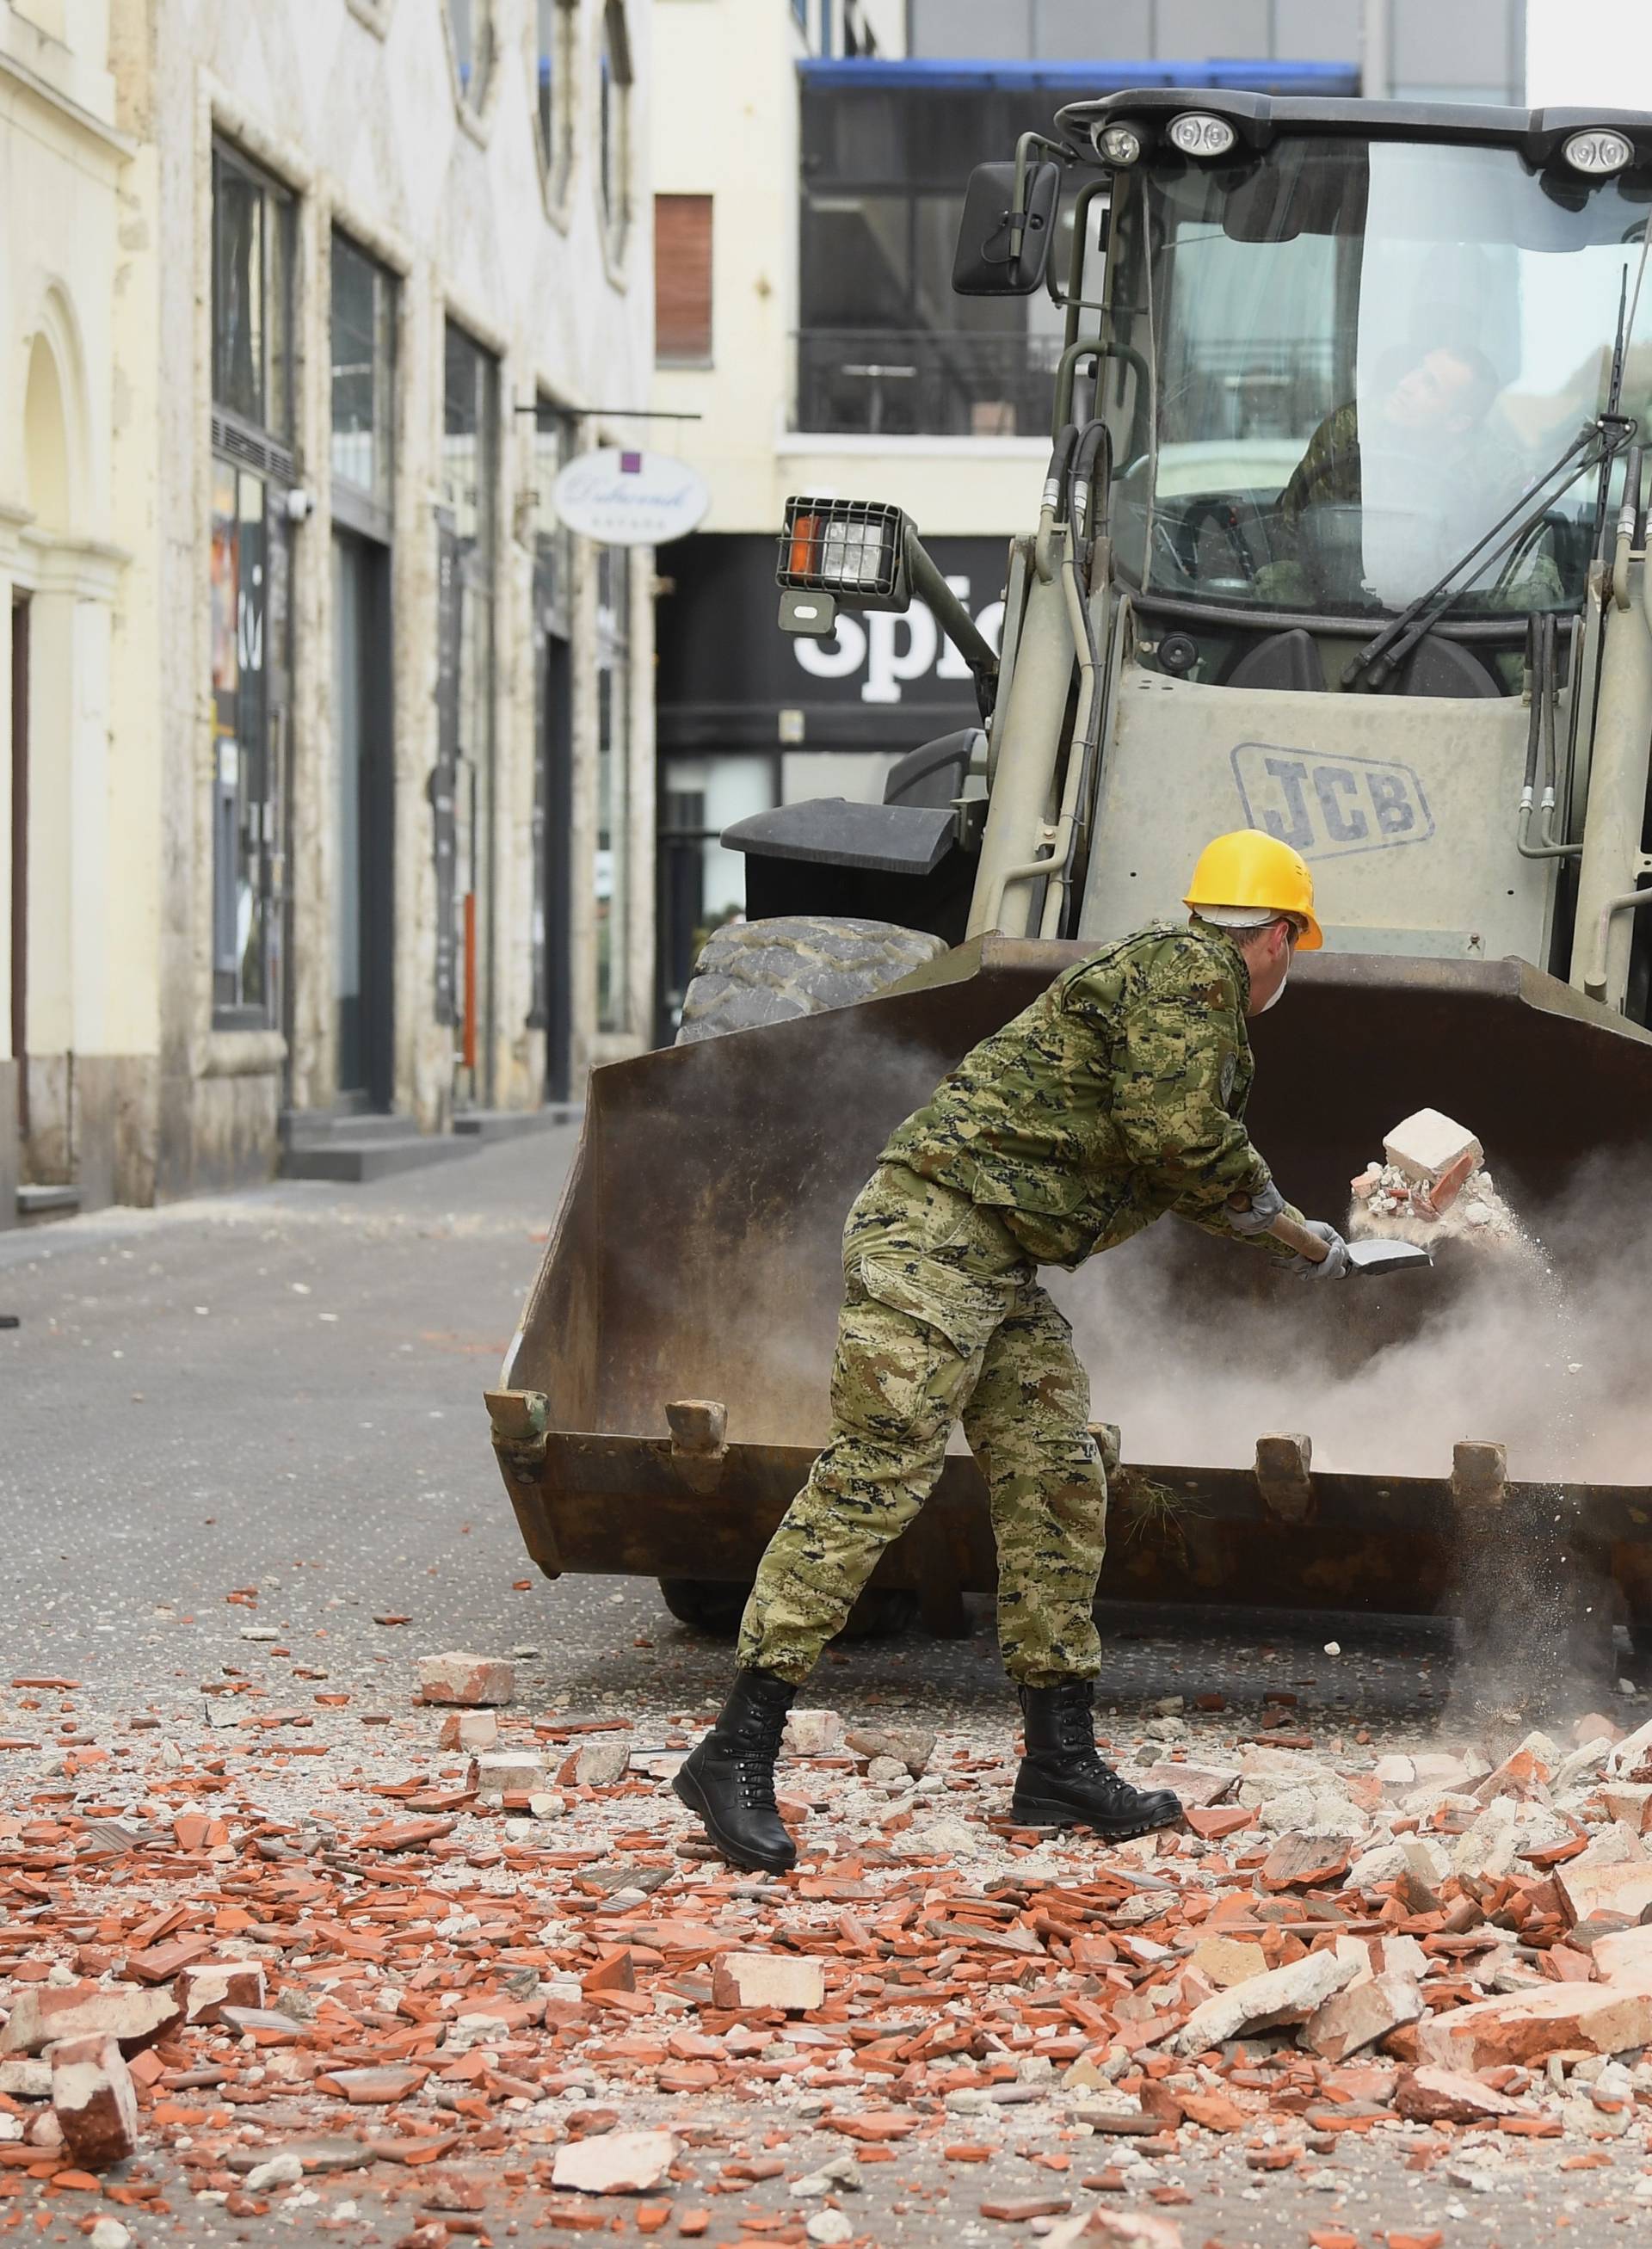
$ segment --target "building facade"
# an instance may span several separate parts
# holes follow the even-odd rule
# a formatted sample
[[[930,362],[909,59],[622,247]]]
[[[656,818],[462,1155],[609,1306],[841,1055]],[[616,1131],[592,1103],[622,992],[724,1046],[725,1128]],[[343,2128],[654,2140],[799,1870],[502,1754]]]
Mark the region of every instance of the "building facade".
[[[46,678],[55,625],[27,586],[28,710],[10,697],[10,767],[29,776],[27,811],[9,838],[14,914],[20,860],[29,899],[23,1018],[12,946],[12,1048],[28,1097],[20,1161],[26,1187],[137,1201],[270,1176],[287,1137],[368,1110],[439,1133],[464,1110],[521,1110],[575,1092],[585,1067],[647,1042],[652,966],[652,560],[645,550],[595,549],[555,521],[550,485],[576,451],[637,436],[651,358],[651,203],[647,178],[650,10],[638,0],[311,0],[249,9],[228,0],[27,0],[45,47],[101,37],[107,118],[107,271],[93,271],[79,224],[61,265],[102,310],[57,375],[61,396],[85,383],[92,466],[54,502],[80,547],[73,629],[108,654],[74,664],[75,721],[107,768],[74,774],[62,870],[36,776],[58,774]],[[109,932],[101,1016],[88,967],[68,1016],[41,898],[69,912],[77,965],[90,944],[81,904],[95,897]],[[0,468],[0,499],[42,522],[38,495]],[[43,462],[31,403],[8,417]],[[9,203],[0,241],[15,258],[20,231]]]
[[[76,1163],[104,1200],[129,1159],[126,1118],[136,1089],[131,1057],[155,1053],[155,995],[130,951],[153,886],[127,847],[145,811],[136,776],[115,756],[111,729],[119,694],[119,622],[133,560],[112,485],[118,413],[117,327],[123,186],[134,150],[120,123],[102,0],[22,0],[0,10],[0,1226],[14,1214],[20,1184],[39,1208],[59,1203]]]
[[[827,643],[782,636],[775,629],[774,544],[788,493],[891,500],[907,511],[982,629],[995,630],[1009,537],[1034,526],[1046,460],[1061,313],[1049,299],[959,299],[950,269],[967,173],[975,162],[1010,154],[1022,131],[1047,131],[1062,103],[1139,84],[1216,84],[1277,92],[1520,102],[1524,96],[1524,0],[1470,0],[1446,10],[1414,0],[906,0],[882,10],[803,0],[787,11],[754,0],[658,0],[657,67],[684,98],[656,113],[654,164],[659,259],[655,397],[663,408],[699,415],[681,442],[712,489],[712,512],[696,538],[663,553],[659,616],[659,1035],[669,1037],[699,941],[744,903],[743,862],[717,843],[730,821],[804,796],[875,796],[896,757],[974,719],[968,671],[921,603],[903,617],[848,618]]]

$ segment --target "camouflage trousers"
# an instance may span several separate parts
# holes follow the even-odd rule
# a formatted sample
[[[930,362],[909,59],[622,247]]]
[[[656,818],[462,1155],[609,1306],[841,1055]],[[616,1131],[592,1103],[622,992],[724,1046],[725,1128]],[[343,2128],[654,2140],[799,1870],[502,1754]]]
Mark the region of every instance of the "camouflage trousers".
[[[1066,1320],[1037,1282],[1036,1268],[993,1210],[897,1166],[881,1166],[852,1207],[844,1232],[845,1290],[831,1380],[832,1425],[826,1444],[767,1548],[740,1626],[738,1660],[801,1683],[843,1625],[884,1549],[913,1522],[939,1478],[953,1425],[959,1418],[987,1482],[998,1560],[998,1627],[1004,1663],[1014,1679],[1036,1687],[1098,1671],[1100,1647],[1091,1612],[1105,1550],[1107,1483],[1089,1426],[1089,1388]]]

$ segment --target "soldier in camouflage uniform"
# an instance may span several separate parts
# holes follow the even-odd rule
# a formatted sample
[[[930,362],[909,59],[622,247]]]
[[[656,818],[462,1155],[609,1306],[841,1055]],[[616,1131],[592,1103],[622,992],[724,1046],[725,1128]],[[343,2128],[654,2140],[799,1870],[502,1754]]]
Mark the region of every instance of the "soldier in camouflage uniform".
[[[1267,601],[1303,609],[1315,606],[1318,589],[1301,554],[1303,519],[1316,508],[1373,504],[1362,536],[1365,564],[1374,590],[1397,603],[1421,591],[1519,497],[1524,475],[1518,457],[1490,438],[1483,424],[1499,387],[1495,370],[1476,347],[1463,341],[1420,351],[1388,389],[1366,402],[1379,473],[1368,478],[1362,453],[1360,408],[1353,400],[1338,406],[1319,423],[1281,492],[1273,524],[1274,556],[1256,572],[1256,591]],[[1550,607],[1565,598],[1553,556],[1538,545],[1525,549],[1511,566],[1511,581],[1496,587],[1495,606],[1504,610]],[[1408,497],[1398,531],[1386,521],[1385,486]],[[1496,554],[1485,567],[1482,593],[1492,587],[1500,564]],[[1401,548],[1386,562],[1392,581],[1384,583],[1381,557],[1398,537]]]
[[[1074,1268],[1172,1212],[1216,1233],[1251,1240],[1308,1274],[1346,1269],[1339,1236],[1317,1226],[1332,1252],[1319,1267],[1280,1248],[1263,1229],[1285,1206],[1242,1122],[1253,1070],[1245,1020],[1279,996],[1295,945],[1319,943],[1308,869],[1290,847],[1253,830],[1211,845],[1188,892],[1194,918],[1119,939],[1066,972],[1013,1021],[976,1047],[893,1136],[848,1217],[843,1240],[845,1290],[831,1382],[832,1431],[767,1550],[740,1627],[735,1693],[675,1783],[724,1854],[738,1865],[783,1869],[796,1855],[774,1807],[773,1768],[787,1707],[848,1616],[884,1549],[913,1521],[939,1477],[951,1428],[959,1418],[986,1478],[999,1561],[998,1627],[1002,1654],[1024,1704],[1028,1751],[1014,1798],[1020,1819],[1084,1824],[1115,1840],[1174,1821],[1181,1807],[1167,1791],[1144,1796],[1102,1764],[1095,1748],[1090,1702],[1101,1651],[1091,1610],[1105,1550],[1107,1482],[1090,1422],[1089,1386],[1066,1321],[1038,1282],[1039,1265]]]

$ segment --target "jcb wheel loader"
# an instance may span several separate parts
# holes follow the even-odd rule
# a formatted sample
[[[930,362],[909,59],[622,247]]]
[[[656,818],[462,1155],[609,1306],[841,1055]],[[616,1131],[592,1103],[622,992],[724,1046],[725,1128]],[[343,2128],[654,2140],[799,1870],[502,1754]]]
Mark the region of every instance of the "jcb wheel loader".
[[[712,939],[677,1047],[593,1072],[582,1138],[546,1258],[489,1406],[497,1452],[528,1551],[543,1571],[656,1574],[680,1614],[728,1617],[823,1434],[842,1218],[888,1133],[958,1059],[1090,947],[1177,905],[1198,847],[1219,830],[1249,824],[1289,840],[1313,865],[1327,948],[1295,967],[1288,1005],[1259,1024],[1252,1132],[1292,1199],[1335,1220],[1386,1126],[1426,1105],[1476,1123],[1513,1196],[1553,1190],[1583,1154],[1638,1145],[1652,1111],[1649,813],[1652,636],[1640,438],[1652,372],[1652,115],[1282,100],[1155,88],[1078,104],[969,181],[953,280],[964,293],[1010,296],[1047,287],[1066,308],[1047,478],[1008,554],[1002,645],[982,642],[899,509],[871,500],[794,499],[779,548],[782,629],[829,636],[838,611],[930,605],[977,679],[981,724],[901,760],[879,805],[818,801],[746,820],[723,840],[747,855],[749,923]],[[1553,1554],[1553,1613],[1652,1620],[1652,1485],[1532,1481],[1463,1397],[1460,1441],[1423,1475],[1322,1471],[1305,1437],[1257,1422],[1221,1464],[1132,1457],[1129,1399],[1109,1400],[1105,1364],[1096,1388],[1124,1433],[1104,1594],[1401,1612],[1485,1603],[1503,1552]],[[946,1634],[995,1575],[981,1476],[958,1450],[923,1516],[874,1579]],[[1224,1296],[1269,1284],[1257,1259],[1159,1227],[1153,1254],[1180,1263],[1215,1324]],[[1154,1494],[1183,1510],[1174,1537],[1136,1537]],[[1362,1292],[1397,1321],[1410,1279]]]

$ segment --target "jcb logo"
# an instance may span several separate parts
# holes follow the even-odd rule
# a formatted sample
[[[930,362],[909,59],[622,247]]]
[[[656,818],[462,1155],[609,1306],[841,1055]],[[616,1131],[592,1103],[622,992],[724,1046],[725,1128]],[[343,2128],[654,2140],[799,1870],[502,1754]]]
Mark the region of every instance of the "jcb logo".
[[[1241,744],[1232,752],[1232,766],[1248,823],[1286,843],[1309,860],[1344,856],[1427,841],[1434,834],[1434,822],[1418,774],[1407,766],[1349,757],[1325,759],[1255,742]]]

